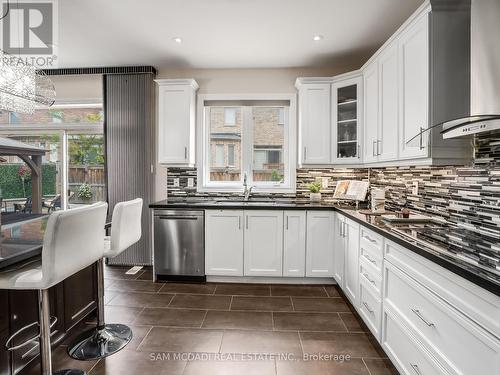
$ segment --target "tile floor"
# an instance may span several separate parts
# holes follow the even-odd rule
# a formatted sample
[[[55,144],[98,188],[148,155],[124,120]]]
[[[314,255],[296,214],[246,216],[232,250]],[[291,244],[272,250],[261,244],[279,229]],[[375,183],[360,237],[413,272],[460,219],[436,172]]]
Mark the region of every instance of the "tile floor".
[[[70,367],[84,369],[91,375],[112,375],[133,374],[150,375],[233,374],[286,375],[290,374],[381,375],[397,374],[382,350],[335,286],[323,286],[240,284],[208,284],[152,283],[150,270],[141,271],[135,275],[125,275],[126,267],[105,267],[106,285],[106,321],[130,324],[134,333],[133,341],[122,351],[103,360],[83,362],[75,361],[68,357],[64,343],[56,350],[53,361],[55,370]],[[346,360],[305,358],[304,355],[312,356],[319,353],[348,357]],[[172,358],[173,353],[197,353],[198,358]],[[278,358],[282,352],[285,357]],[[32,373],[37,374],[36,367]]]

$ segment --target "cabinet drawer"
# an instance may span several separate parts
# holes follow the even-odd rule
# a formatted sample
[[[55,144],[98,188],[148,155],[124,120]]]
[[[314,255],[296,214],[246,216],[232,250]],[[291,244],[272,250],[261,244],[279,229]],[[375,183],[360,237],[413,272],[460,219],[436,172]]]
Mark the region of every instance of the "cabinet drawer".
[[[360,258],[360,278],[365,280],[369,286],[372,292],[379,298],[381,298],[382,284],[382,278],[380,272],[369,261],[364,258]]]
[[[443,358],[443,364],[456,369],[459,374],[474,374],[487,373],[496,374],[500,373],[500,341],[486,331],[480,328],[469,319],[461,314],[421,286],[396,267],[388,263],[385,270],[386,282],[386,294],[384,304],[394,309],[407,322],[409,327],[415,330],[416,334],[422,337],[422,341],[430,350]]]
[[[365,228],[361,228],[361,232],[360,237],[361,243],[374,248],[374,250],[378,250],[380,254],[380,256],[382,256],[383,248],[383,237],[380,235],[370,230]]]
[[[380,275],[382,274],[383,256],[382,252],[370,245],[362,242],[360,245],[360,259],[363,259],[370,263],[377,271]]]
[[[450,373],[441,368],[425,351],[420,345],[416,343],[401,324],[394,319],[392,315],[384,311],[384,326],[382,342],[383,347],[400,372],[405,375],[449,375]]]
[[[381,300],[370,292],[369,289],[368,282],[362,279],[360,283],[359,302],[359,312],[364,321],[369,328],[372,332],[375,337],[380,341],[381,312],[382,307]]]
[[[500,339],[500,297],[493,294],[421,256],[391,241],[385,240],[385,259],[397,266],[419,283],[440,297],[448,303],[486,329],[491,332]]]

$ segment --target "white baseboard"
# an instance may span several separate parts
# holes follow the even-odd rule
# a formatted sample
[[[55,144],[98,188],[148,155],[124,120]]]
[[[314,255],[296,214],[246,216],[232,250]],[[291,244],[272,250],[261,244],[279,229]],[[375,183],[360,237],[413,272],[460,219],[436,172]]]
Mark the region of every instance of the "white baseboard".
[[[207,282],[230,283],[246,283],[263,284],[261,283],[270,284],[295,284],[299,285],[316,284],[328,284],[335,285],[336,281],[332,278],[324,277],[326,278],[288,277],[253,277],[223,276],[207,276]]]

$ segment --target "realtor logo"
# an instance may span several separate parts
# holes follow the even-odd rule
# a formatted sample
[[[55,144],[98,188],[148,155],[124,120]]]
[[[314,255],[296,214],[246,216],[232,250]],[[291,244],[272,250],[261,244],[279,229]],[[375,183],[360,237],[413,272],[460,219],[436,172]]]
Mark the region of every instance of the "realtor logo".
[[[2,3],[2,14],[7,15],[0,21],[2,34],[1,41],[2,45],[1,47],[4,52],[17,57],[37,68],[54,68],[57,60],[56,50],[57,46],[57,1],[48,0],[40,1],[35,0],[25,1],[21,1],[15,2],[11,1]]]

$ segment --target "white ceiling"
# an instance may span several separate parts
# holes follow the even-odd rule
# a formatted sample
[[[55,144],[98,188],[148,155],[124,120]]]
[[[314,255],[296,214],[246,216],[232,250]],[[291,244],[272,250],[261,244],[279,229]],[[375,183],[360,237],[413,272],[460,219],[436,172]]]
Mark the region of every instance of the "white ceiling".
[[[270,68],[293,67],[325,67],[334,64],[349,65],[353,68],[359,67],[404,21],[424,0],[71,0],[59,0],[59,67],[117,66],[128,65],[152,65],[158,67],[197,68]],[[322,34],[325,38],[319,42],[312,42],[314,34]],[[183,38],[183,44],[175,43],[172,38],[179,36]]]

